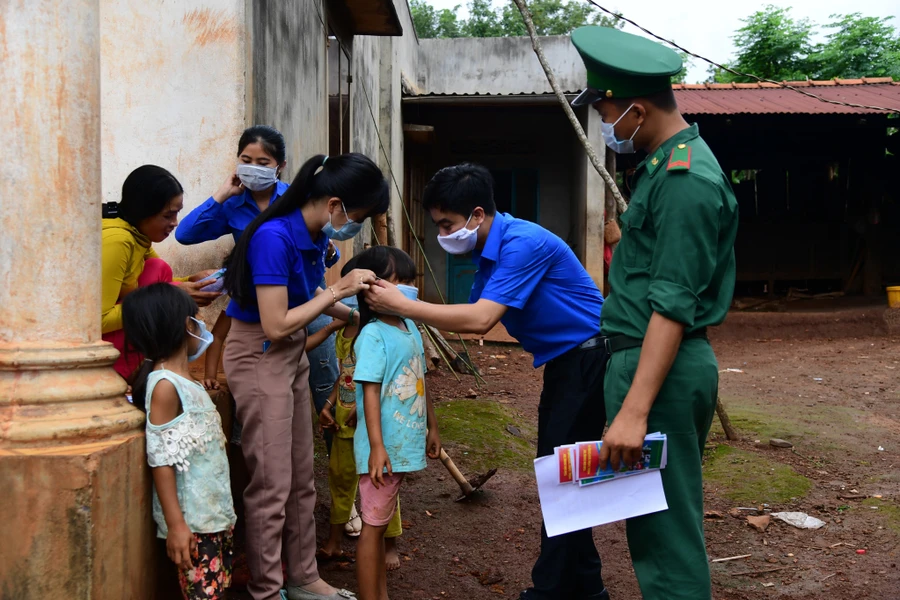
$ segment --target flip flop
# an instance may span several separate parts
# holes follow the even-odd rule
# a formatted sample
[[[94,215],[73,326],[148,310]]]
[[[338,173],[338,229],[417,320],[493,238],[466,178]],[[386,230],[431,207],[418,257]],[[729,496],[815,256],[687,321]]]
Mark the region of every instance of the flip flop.
[[[360,537],[362,526],[362,522],[354,504],[351,511],[350,519],[346,525],[345,523],[345,535],[352,538]]]

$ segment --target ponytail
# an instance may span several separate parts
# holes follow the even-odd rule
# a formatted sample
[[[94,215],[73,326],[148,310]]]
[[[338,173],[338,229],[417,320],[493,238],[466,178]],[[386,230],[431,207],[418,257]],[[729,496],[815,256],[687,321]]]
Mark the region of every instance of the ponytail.
[[[243,232],[234,248],[225,260],[225,288],[233,299],[243,308],[255,304],[256,297],[249,257],[249,249],[253,236],[263,224],[275,218],[282,217],[302,208],[309,202],[320,198],[339,197],[348,211],[366,209],[368,216],[386,213],[390,199],[388,184],[378,166],[366,156],[354,152],[334,157],[316,155],[305,162],[284,194],[253,220]]]

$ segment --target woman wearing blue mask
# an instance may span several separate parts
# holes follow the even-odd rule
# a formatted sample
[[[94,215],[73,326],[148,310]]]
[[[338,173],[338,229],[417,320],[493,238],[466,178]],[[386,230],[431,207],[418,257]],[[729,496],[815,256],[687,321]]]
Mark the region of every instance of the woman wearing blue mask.
[[[202,204],[190,212],[180,223],[175,233],[177,241],[186,246],[214,240],[229,234],[237,241],[250,222],[283,194],[289,186],[278,179],[286,163],[286,147],[283,135],[276,129],[262,124],[246,129],[241,136],[238,145],[237,166],[217,191]]]
[[[305,163],[286,192],[249,225],[226,261],[225,288],[232,298],[226,312],[233,320],[224,357],[225,370],[237,407],[237,415],[243,426],[242,447],[251,479],[244,496],[247,525],[247,560],[252,575],[248,590],[255,600],[276,600],[282,587],[282,549],[286,565],[288,599],[293,600],[338,600],[353,596],[344,590],[337,590],[320,579],[317,568],[314,511],[313,440],[308,379],[309,363],[304,351],[307,325],[323,312],[347,322],[351,310],[339,301],[367,289],[376,280],[372,271],[355,269],[324,290],[318,287],[325,271],[324,254],[330,238],[343,241],[357,235],[365,218],[386,212],[389,202],[388,184],[378,166],[361,154],[347,154],[335,157],[315,156]]]

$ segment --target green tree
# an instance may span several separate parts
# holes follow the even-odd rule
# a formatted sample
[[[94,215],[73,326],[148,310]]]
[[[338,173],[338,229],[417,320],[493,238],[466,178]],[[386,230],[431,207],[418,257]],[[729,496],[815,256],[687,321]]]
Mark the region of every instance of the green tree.
[[[784,9],[770,5],[741,21],[746,24],[738,30],[733,38],[737,49],[737,58],[728,66],[738,71],[777,81],[804,79],[815,71],[809,57],[813,49],[810,40],[814,25],[807,19],[794,20],[789,14],[790,8]],[[710,74],[715,82],[753,82],[753,78],[741,77],[713,68]]]
[[[468,20],[460,20],[457,14],[459,7],[437,11],[424,0],[410,0],[410,7],[417,34],[420,38],[445,37],[490,37],[527,36],[527,30],[517,7],[510,2],[501,9],[494,9],[491,0],[470,0],[467,4],[470,16]],[[528,0],[527,4],[532,14],[538,35],[565,35],[582,25],[595,25],[620,28],[625,24],[619,18],[610,16],[579,0]]]
[[[616,17],[612,17],[596,9],[586,2],[554,0],[530,0],[526,3],[531,13],[537,34],[542,36],[561,35],[567,35],[576,28],[586,25],[596,25],[608,27],[622,28],[625,22]],[[500,19],[504,36],[523,36],[528,35],[526,27],[518,8],[515,4],[511,3],[503,7]]]
[[[444,9],[437,11],[426,0],[410,0],[410,9],[415,29],[419,38],[455,38],[463,35],[457,13],[459,4],[452,9]]]
[[[684,65],[682,71],[676,75],[671,78],[672,84],[678,84],[685,83],[688,69],[693,65],[693,59],[690,55],[685,52],[677,51],[681,57]]]
[[[825,43],[817,47],[811,59],[816,64],[816,79],[876,77],[889,76],[900,79],[900,39],[895,32],[895,28],[887,22],[893,17],[863,17],[859,12],[845,15],[830,15],[832,21],[823,27],[830,30]]]
[[[503,32],[498,14],[493,10],[491,0],[470,0],[468,4],[469,15],[469,19],[465,20],[461,29],[466,37],[499,37],[503,36]]]

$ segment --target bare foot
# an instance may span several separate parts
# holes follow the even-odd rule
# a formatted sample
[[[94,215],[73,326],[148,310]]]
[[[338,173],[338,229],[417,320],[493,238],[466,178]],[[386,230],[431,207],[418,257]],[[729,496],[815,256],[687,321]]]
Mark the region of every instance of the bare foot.
[[[394,571],[400,569],[401,564],[396,542],[396,538],[385,538],[385,565],[388,572]]]

